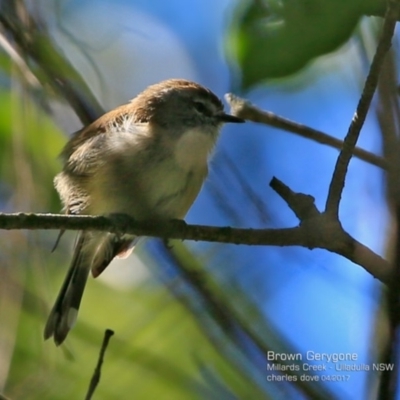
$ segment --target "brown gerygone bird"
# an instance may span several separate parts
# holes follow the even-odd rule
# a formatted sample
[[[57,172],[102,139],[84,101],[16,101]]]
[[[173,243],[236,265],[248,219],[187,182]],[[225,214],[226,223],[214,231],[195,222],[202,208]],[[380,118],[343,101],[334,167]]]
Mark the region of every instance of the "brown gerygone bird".
[[[55,177],[55,186],[61,198],[66,213],[100,215],[125,213],[139,220],[149,219],[155,220],[182,219],[196,198],[208,173],[208,157],[216,142],[221,126],[228,122],[238,123],[245,121],[224,112],[222,103],[211,91],[196,83],[185,80],[172,79],[150,86],[130,102],[107,113],[88,126],[75,133],[63,150],[62,157],[65,163],[63,171]],[[116,256],[125,256],[130,253],[135,239],[134,235],[87,231],[79,233],[70,268],[45,326],[44,339],[52,337],[57,345],[62,343],[75,322],[89,272],[96,278]]]

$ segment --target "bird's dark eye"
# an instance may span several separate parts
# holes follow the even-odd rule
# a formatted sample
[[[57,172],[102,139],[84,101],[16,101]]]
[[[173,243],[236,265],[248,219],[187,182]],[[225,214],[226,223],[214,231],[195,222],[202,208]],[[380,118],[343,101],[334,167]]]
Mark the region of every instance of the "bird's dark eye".
[[[193,106],[194,104],[195,109],[200,113],[206,115],[210,115],[211,113],[209,109],[203,103],[199,101],[194,101]]]

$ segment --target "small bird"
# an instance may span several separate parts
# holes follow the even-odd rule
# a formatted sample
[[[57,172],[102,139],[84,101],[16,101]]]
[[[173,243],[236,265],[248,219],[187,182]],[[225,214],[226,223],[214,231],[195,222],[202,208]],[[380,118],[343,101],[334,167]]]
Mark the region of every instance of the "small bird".
[[[184,218],[197,196],[208,173],[208,160],[223,123],[239,123],[245,121],[224,112],[222,103],[212,91],[194,82],[180,79],[171,79],[150,86],[128,103],[105,114],[91,124],[75,133],[66,145],[61,154],[64,164],[63,170],[55,178],[54,183],[67,214],[105,215],[116,214],[127,214],[138,220],[167,220]],[[126,257],[132,251],[135,241],[134,235],[89,231],[81,231],[78,236],[71,264],[55,303],[48,318],[44,332],[44,339],[53,337],[57,346],[62,343],[75,323],[89,272],[95,277],[99,276],[115,257]]]

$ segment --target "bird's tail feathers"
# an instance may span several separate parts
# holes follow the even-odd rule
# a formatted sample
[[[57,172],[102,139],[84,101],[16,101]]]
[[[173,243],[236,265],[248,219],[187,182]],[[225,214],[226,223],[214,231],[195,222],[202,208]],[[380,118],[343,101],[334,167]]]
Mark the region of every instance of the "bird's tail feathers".
[[[53,336],[54,340],[57,345],[61,344],[65,339],[69,332],[75,324],[84,290],[90,270],[92,270],[92,276],[97,277],[107,267],[114,257],[121,253],[129,251],[131,243],[134,237],[126,235],[120,236],[114,234],[98,232],[82,232],[79,236],[76,244],[72,261],[62,286],[55,303],[51,311],[44,329],[44,338],[47,339]]]

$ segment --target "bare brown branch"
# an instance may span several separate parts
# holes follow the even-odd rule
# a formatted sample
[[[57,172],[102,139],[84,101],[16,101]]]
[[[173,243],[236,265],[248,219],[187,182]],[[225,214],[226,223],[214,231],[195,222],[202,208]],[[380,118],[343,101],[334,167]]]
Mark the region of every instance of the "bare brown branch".
[[[197,225],[188,225],[181,221],[135,221],[131,217],[122,215],[106,217],[102,216],[79,216],[48,214],[0,214],[0,229],[45,229],[94,230],[135,234],[139,236],[151,236],[163,238],[228,243],[247,245],[294,246],[302,246],[310,249],[321,248],[341,255],[359,265],[376,278],[387,284],[391,270],[390,264],[378,255],[359,243],[344,231],[339,222],[326,213],[319,213],[313,205],[308,206],[314,208],[314,212],[301,220],[301,224],[297,227],[278,229],[249,229],[226,227],[217,227]],[[295,211],[298,206],[286,197],[289,206]],[[301,195],[311,200],[311,196],[296,194],[292,197],[298,199]],[[297,214],[301,217],[305,216]]]
[[[374,94],[377,86],[379,75],[381,71],[386,53],[390,49],[396,23],[397,16],[399,12],[399,1],[389,1],[382,32],[368,75],[365,82],[363,91],[356,110],[343,143],[343,148],[338,158],[330,184],[328,196],[326,203],[326,212],[332,213],[336,218],[338,217],[339,207],[349,163],[352,157],[361,130],[365,121]]]
[[[300,136],[331,147],[341,150],[344,142],[323,132],[287,119],[268,111],[261,110],[255,106],[249,101],[241,98],[229,92],[225,97],[231,108],[232,114],[244,119],[254,122],[263,124],[277,128],[289,132],[294,133]],[[387,162],[382,158],[361,148],[356,147],[354,150],[354,156],[373,165],[377,166],[384,169],[387,169]]]

